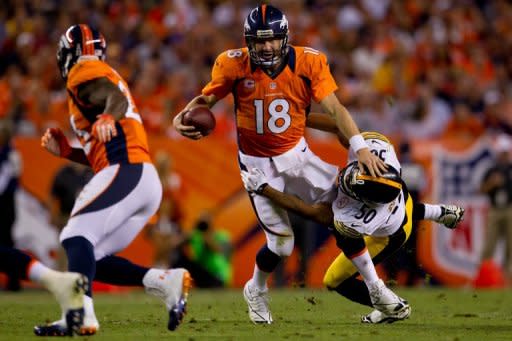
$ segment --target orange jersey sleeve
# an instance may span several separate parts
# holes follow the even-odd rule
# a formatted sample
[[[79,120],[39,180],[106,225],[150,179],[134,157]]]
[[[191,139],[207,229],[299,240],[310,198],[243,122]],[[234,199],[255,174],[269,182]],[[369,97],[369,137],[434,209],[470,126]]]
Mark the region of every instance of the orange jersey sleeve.
[[[70,123],[82,146],[94,171],[97,172],[107,166],[120,163],[134,163],[151,162],[146,134],[142,122],[127,85],[117,72],[104,62],[97,60],[85,60],[77,63],[70,71],[67,82],[69,112],[70,116]],[[91,133],[91,129],[98,115],[103,113],[104,108],[96,107],[79,99],[78,94],[78,89],[81,84],[99,78],[106,78],[118,87],[126,97],[128,106],[123,118],[116,122],[117,136],[107,143],[100,143]]]
[[[243,71],[244,65],[248,64],[248,53],[246,48],[242,49],[229,50],[222,53],[217,57],[211,72],[211,81],[203,88],[202,93],[204,95],[215,95],[218,100],[223,98],[233,91],[233,87],[236,81],[244,76]]]
[[[319,51],[308,47],[295,47],[297,61],[298,73],[311,80],[311,87],[313,99],[315,102],[319,102],[324,98],[338,89],[335,81],[330,71],[330,68],[325,55]]]

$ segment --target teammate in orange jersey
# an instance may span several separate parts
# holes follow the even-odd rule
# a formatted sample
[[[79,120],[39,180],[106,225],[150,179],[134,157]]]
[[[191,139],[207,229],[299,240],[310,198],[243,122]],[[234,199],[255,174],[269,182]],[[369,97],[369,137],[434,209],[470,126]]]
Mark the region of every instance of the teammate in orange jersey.
[[[73,207],[70,218],[60,234],[60,240],[67,254],[69,271],[77,272],[86,276],[91,283],[93,279],[115,284],[143,285],[147,291],[163,299],[169,312],[169,329],[174,330],[183,318],[190,281],[190,275],[185,269],[161,270],[139,267],[121,258],[111,255],[127,247],[159,207],[162,193],[162,187],[156,170],[150,158],[145,130],[125,81],[105,61],[106,43],[104,37],[97,31],[86,25],[73,25],[60,37],[57,59],[61,74],[66,81],[71,126],[82,147],[72,149],[63,133],[57,129],[48,129],[41,139],[42,145],[52,154],[91,166],[95,174],[80,193]],[[100,326],[93,310],[92,292],[88,290],[84,298],[84,323],[78,334],[94,334]],[[36,327],[35,334],[42,336],[62,335],[61,331],[66,329],[66,321],[62,319],[49,325]]]
[[[219,100],[232,93],[235,101],[240,166],[243,171],[258,167],[268,175],[272,186],[282,191],[296,195],[310,203],[318,202],[336,194],[333,185],[337,171],[336,167],[325,162],[312,153],[304,138],[305,126],[325,130],[325,120],[335,120],[337,129],[333,131],[341,138],[349,141],[350,145],[356,152],[362,170],[364,165],[372,175],[379,175],[387,168],[379,158],[371,154],[350,114],[340,103],[335,94],[337,86],[330,72],[326,56],[313,48],[288,45],[288,22],[285,15],[277,8],[263,4],[253,9],[246,18],[244,29],[247,48],[224,51],[218,56],[213,67],[211,81],[202,89],[202,94],[193,99],[173,120],[176,130],[190,139],[199,139],[203,136],[192,126],[183,126],[182,119],[184,113],[196,106],[206,106],[210,108]],[[251,200],[260,225],[265,231],[267,242],[257,254],[253,276],[244,286],[244,297],[248,305],[250,319],[255,323],[273,323],[267,296],[267,280],[282,258],[290,255],[293,249],[294,237],[286,211],[273,205],[268,199],[260,196],[251,196]],[[319,102],[327,115],[309,115],[311,101]]]

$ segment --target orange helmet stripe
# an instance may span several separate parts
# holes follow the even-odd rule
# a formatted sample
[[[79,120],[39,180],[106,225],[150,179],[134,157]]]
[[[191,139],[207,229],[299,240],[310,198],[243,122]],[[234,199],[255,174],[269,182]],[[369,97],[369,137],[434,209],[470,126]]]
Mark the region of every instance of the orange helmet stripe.
[[[80,26],[82,34],[82,54],[85,55],[94,55],[94,44],[87,43],[93,40],[92,32],[91,32],[90,28],[86,25],[81,24]]]
[[[262,16],[263,24],[265,24],[266,9],[267,5],[266,4],[262,4],[261,8],[262,10]]]

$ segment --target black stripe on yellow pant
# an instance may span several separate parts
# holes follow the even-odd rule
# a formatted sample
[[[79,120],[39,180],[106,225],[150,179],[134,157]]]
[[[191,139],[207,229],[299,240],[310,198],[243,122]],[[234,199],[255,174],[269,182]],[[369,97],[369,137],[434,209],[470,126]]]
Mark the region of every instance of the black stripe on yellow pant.
[[[378,237],[364,236],[365,243],[369,251],[371,257],[375,265],[379,263],[396,251],[401,248],[410,236],[412,229],[412,213],[413,203],[411,198],[405,190],[404,195],[406,199],[406,213],[402,225],[393,235],[386,237]],[[354,277],[358,274],[357,270],[350,260],[344,253],[340,253],[337,257],[331,264],[325,274],[323,280],[324,285],[329,288],[333,289],[337,287],[342,283],[348,279]]]

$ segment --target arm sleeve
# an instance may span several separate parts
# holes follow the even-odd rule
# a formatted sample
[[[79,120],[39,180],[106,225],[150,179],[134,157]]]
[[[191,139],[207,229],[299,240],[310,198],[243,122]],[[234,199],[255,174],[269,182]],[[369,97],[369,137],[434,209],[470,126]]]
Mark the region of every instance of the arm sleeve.
[[[211,79],[209,83],[202,89],[202,94],[207,96],[211,95],[215,95],[217,99],[221,99],[228,95],[232,90],[234,82],[236,69],[237,65],[227,57],[226,51],[224,53],[218,56],[213,66],[211,74]]]
[[[315,54],[310,53],[306,53],[305,57],[310,67],[308,68],[310,73],[308,78],[311,80],[311,86],[313,98],[316,102],[319,102],[327,96],[337,90],[338,88],[334,79],[330,71],[330,68],[326,57],[323,53]]]

